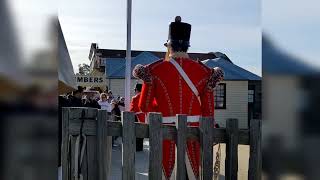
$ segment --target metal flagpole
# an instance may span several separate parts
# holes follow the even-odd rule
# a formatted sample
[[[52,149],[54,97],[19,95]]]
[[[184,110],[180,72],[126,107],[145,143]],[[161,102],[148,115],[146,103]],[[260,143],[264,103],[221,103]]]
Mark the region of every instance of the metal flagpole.
[[[132,0],[127,0],[127,38],[126,57],[126,62],[125,81],[125,107],[126,111],[129,111],[130,107],[130,90],[131,72],[131,23],[132,5]]]

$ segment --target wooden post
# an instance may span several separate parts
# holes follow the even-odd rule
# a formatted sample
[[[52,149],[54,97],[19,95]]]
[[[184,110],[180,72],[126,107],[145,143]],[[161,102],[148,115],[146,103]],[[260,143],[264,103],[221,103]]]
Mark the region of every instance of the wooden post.
[[[238,166],[238,138],[239,140],[238,131],[238,120],[236,119],[228,119],[227,122],[226,131],[227,135],[226,152],[225,168],[225,172],[226,180],[237,180]]]
[[[248,179],[251,180],[257,180],[261,179],[262,163],[261,141],[261,120],[251,120],[250,125],[250,153],[249,164]]]
[[[88,166],[88,171],[82,173],[87,173],[88,180],[94,180],[98,178],[98,161],[101,161],[97,159],[97,149],[96,151],[97,144],[97,140],[96,136],[87,136],[87,155],[88,163],[87,168]],[[85,157],[86,156],[82,157],[85,158]]]
[[[148,117],[149,123],[149,133],[150,137],[149,142],[150,147],[149,164],[149,179],[152,180],[162,180],[162,117],[160,113],[149,113]]]
[[[80,107],[72,107],[68,108],[69,110],[69,119],[71,120],[84,118],[88,119],[92,119],[92,120],[97,118],[97,110],[96,108]]]
[[[94,136],[90,136],[85,133],[85,131],[83,131],[83,134],[86,135],[87,142],[86,143],[86,152],[83,157],[84,158],[82,159],[87,158],[87,168],[85,171],[81,171],[84,176],[87,176],[88,180],[93,180],[98,179],[98,174],[99,170],[98,163],[100,161],[98,158],[97,149],[98,145],[97,138],[97,125],[98,109],[92,108],[82,108],[81,107],[82,111],[80,118],[78,118],[82,121],[84,119],[83,130],[86,129],[86,126],[90,124],[88,123],[91,122],[96,125],[95,134]],[[80,108],[75,108],[77,109],[71,109],[71,112],[75,110]]]
[[[187,131],[187,116],[185,115],[177,115],[177,121],[176,125],[177,133],[177,162],[176,160],[177,166],[177,170],[176,179],[186,179],[186,168],[185,164],[186,158],[186,149]]]
[[[107,136],[106,139],[106,152],[105,150],[107,162],[106,166],[107,170],[106,173],[107,179],[110,177],[111,173],[112,154],[112,136],[108,136],[108,132],[109,130],[107,126],[107,122],[106,124],[105,131],[105,136]],[[107,115],[107,121],[110,120],[111,116],[109,115]]]
[[[97,120],[97,109],[91,108],[63,108],[63,135],[62,139],[63,143],[62,156],[62,174],[64,180],[69,180],[74,179],[75,165],[75,160],[77,159],[81,162],[81,150],[85,142],[82,142],[78,148],[78,157],[75,157],[76,152],[75,150],[76,138],[80,135],[80,131],[86,138],[86,145],[84,148],[84,154],[82,160],[81,166],[78,166],[78,172],[85,178],[89,180],[98,179],[98,170],[97,149],[96,128],[89,132],[95,135],[90,135],[86,134],[89,133],[88,129],[93,129],[88,127],[89,125],[96,127]]]
[[[61,156],[62,172],[62,176],[63,180],[68,180],[71,172],[69,170],[69,164],[71,160],[68,155],[69,153],[69,114],[69,109],[67,108],[62,108],[62,145]]]
[[[107,180],[110,172],[111,160],[112,144],[111,140],[112,141],[110,136],[107,136],[107,130],[108,132],[107,125],[107,111],[103,110],[99,110],[98,112],[97,125],[97,148],[98,168],[98,180]]]
[[[200,128],[199,126],[200,134],[200,143],[201,147],[200,152],[201,157],[200,158],[201,162],[200,177],[201,180],[212,180],[213,176],[213,137],[214,123],[214,119],[211,117],[201,117],[200,120]]]
[[[132,112],[122,112],[122,125],[123,123],[122,138],[123,142],[122,147],[122,180],[134,180],[135,178],[135,153],[136,147],[135,126],[135,114]]]

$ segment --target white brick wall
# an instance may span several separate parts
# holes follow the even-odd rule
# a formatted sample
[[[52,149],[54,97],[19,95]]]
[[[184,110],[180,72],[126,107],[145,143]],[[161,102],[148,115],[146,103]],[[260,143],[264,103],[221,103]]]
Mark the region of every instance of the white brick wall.
[[[113,93],[114,96],[117,97],[119,96],[124,97],[125,93],[125,79],[107,79],[107,84],[110,88]],[[134,94],[134,89],[136,82],[135,78],[134,80],[133,78],[131,82],[131,89],[130,87],[131,92],[130,90],[131,98]]]
[[[224,81],[220,83],[226,83],[226,109],[215,109],[215,119],[221,126],[225,127],[226,123],[226,119],[231,118],[237,118],[239,121],[239,128],[248,128],[247,124],[248,122],[248,81]]]

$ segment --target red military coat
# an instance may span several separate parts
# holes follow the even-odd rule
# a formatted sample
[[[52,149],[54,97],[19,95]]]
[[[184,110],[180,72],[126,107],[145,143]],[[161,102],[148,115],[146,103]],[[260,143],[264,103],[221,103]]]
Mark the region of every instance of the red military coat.
[[[192,91],[174,66],[169,62],[164,60],[160,60],[154,63],[145,66],[139,65],[136,66],[133,72],[134,76],[144,81],[139,104],[140,109],[144,112],[151,112],[157,108],[157,112],[161,112],[163,117],[173,117],[177,114],[186,114],[189,116],[194,116],[198,115],[205,116],[214,116],[214,98],[213,89],[216,83],[220,80],[223,75],[221,70],[210,69],[201,62],[186,58],[175,58],[175,60],[182,68],[196,87],[199,93],[201,104],[196,96]],[[187,166],[189,179],[199,179],[200,143],[195,140],[187,140],[187,151],[188,161],[186,163]],[[163,171],[166,179],[171,179],[173,170],[175,166],[175,142],[170,140],[163,140]],[[199,126],[199,122],[188,123],[188,125]]]
[[[139,102],[141,93],[136,94],[138,95],[133,96],[131,101],[130,110],[131,111],[136,113],[136,116],[139,122],[145,123],[145,113],[141,112],[139,106]]]

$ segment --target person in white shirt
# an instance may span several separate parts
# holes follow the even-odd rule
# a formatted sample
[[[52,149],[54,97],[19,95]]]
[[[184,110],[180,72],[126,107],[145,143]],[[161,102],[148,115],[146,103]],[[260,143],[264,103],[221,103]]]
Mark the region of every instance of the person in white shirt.
[[[111,105],[107,100],[107,94],[105,93],[101,93],[100,98],[100,100],[98,102],[101,107],[102,110],[105,110],[109,113],[107,114],[111,114],[112,107]]]

